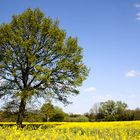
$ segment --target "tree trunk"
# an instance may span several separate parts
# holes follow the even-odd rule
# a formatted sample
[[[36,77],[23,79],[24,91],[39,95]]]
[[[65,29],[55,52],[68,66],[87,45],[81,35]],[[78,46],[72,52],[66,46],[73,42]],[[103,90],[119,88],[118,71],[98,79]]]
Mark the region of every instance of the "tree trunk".
[[[20,103],[18,115],[17,122],[17,128],[20,129],[18,128],[23,128],[22,122],[23,122],[24,115],[25,111],[25,107],[26,103],[24,98],[22,98]]]

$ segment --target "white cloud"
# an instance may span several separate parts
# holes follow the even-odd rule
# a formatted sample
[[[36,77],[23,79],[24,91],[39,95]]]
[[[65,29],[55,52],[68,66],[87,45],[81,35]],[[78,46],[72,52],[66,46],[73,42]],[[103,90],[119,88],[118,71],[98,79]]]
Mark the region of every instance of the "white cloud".
[[[139,11],[136,15],[136,20],[140,20],[140,13]],[[135,8],[140,8],[140,3],[137,3],[135,4],[134,5]]]
[[[92,93],[96,91],[96,88],[94,87],[90,87],[88,88],[87,88],[83,91],[87,93]]]
[[[133,5],[135,6],[133,7],[140,8],[140,4],[137,3]]]
[[[127,77],[136,77],[140,76],[140,72],[133,70],[131,70],[124,75]]]

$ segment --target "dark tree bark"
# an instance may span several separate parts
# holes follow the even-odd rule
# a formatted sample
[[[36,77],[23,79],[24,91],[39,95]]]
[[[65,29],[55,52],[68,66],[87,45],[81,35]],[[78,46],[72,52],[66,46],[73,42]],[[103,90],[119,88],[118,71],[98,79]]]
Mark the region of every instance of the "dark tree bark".
[[[22,98],[20,103],[18,115],[17,122],[17,128],[23,128],[22,122],[23,122],[24,115],[25,111],[25,107],[26,103],[24,98]]]

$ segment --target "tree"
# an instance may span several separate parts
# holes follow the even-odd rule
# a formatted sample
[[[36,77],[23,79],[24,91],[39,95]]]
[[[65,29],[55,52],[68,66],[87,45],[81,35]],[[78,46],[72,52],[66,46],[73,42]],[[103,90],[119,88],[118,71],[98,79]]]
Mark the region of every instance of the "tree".
[[[140,120],[140,108],[136,108],[133,112],[134,118],[134,120]],[[131,112],[132,112],[132,111],[131,110]]]
[[[44,106],[41,107],[41,114],[42,112],[44,116],[45,114],[45,119],[43,120],[48,121],[49,121],[51,117],[52,118],[54,116],[55,112],[54,106],[50,103],[46,103],[42,105]]]
[[[61,122],[63,121],[66,115],[64,111],[63,113],[63,110],[57,106],[55,106],[54,109],[54,115],[53,115],[51,119],[50,117],[50,121]]]
[[[99,106],[100,104],[99,103],[95,103],[92,108],[91,108],[89,112],[90,114],[97,115],[99,112]]]
[[[69,122],[88,122],[89,120],[88,116],[86,116],[87,114],[82,115],[80,114],[70,114],[66,116],[64,121]]]
[[[92,108],[91,108],[89,112],[88,117],[90,121],[97,121],[103,118],[101,117],[104,116],[100,113],[99,106],[100,108],[100,103],[95,103]]]
[[[122,114],[123,111],[128,107],[127,104],[121,101],[117,101],[116,104],[116,114]]]
[[[105,102],[102,102],[100,103],[99,112],[105,115],[111,115],[115,114],[115,110],[116,106],[115,102],[113,100],[109,100]]]
[[[106,121],[107,120],[120,120],[122,115],[123,115],[123,114],[127,107],[127,104],[120,101],[114,102],[116,101],[110,100],[109,100],[105,102],[101,102],[99,108],[99,112],[104,115]]]
[[[4,82],[0,87],[0,91],[2,91],[5,95],[9,95],[9,97],[16,98],[19,102],[19,110],[17,122],[17,126],[21,128],[25,110],[27,102],[33,97],[43,97],[50,96],[54,99],[56,99],[64,103],[69,103],[67,99],[68,95],[74,95],[80,93],[76,87],[81,85],[88,75],[88,71],[87,67],[83,64],[82,60],[83,56],[81,47],[79,47],[77,38],[69,37],[66,38],[66,32],[59,28],[58,21],[54,21],[49,17],[46,18],[42,12],[38,9],[33,10],[28,8],[26,11],[19,15],[14,15],[11,22],[8,24],[2,24],[0,27],[0,52],[2,52],[2,59],[0,63],[0,76]]]

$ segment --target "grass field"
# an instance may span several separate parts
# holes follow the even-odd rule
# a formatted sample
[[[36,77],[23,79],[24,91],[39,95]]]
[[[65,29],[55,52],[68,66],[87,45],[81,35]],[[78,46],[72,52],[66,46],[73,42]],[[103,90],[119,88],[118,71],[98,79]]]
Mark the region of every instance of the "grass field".
[[[135,121],[131,122],[97,122],[89,123],[91,122],[81,123],[66,123],[68,122],[56,123],[52,122],[46,123],[24,123],[25,126],[24,129],[18,130],[16,128],[15,123],[6,123],[1,122],[0,125],[0,140],[140,140],[140,121]],[[13,125],[14,126],[9,126],[9,124]]]

